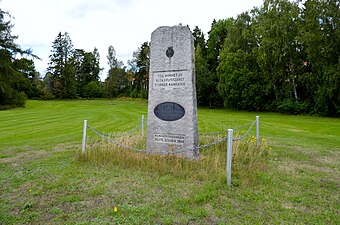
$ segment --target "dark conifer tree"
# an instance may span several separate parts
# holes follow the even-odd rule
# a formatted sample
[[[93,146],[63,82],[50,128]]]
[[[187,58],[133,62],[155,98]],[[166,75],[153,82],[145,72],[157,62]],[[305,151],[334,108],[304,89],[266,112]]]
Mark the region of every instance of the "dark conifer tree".
[[[36,87],[34,87],[35,83],[29,81],[29,75],[32,79],[36,74],[34,66],[33,61],[22,58],[14,57],[18,54],[22,56],[25,55],[29,55],[33,57],[37,57],[32,54],[30,49],[26,50],[22,50],[19,45],[15,44],[15,40],[19,37],[12,34],[11,30],[13,26],[10,22],[11,16],[6,12],[0,9],[0,109],[4,109],[12,107],[17,107],[24,106],[26,96],[34,97],[35,93],[32,93]],[[32,72],[30,75],[26,74]]]
[[[52,81],[52,89],[51,91],[54,96],[59,99],[69,99],[76,98],[77,94],[75,74],[76,74],[76,68],[72,59],[74,54],[74,50],[71,39],[68,33],[66,31],[63,35],[60,31],[53,43],[52,48],[52,53],[49,57],[50,59],[49,66],[47,70],[51,75]]]

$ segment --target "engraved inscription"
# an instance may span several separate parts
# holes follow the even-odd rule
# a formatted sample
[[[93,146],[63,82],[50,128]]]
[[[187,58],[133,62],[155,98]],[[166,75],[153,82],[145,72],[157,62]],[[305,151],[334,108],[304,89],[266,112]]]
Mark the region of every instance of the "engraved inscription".
[[[154,113],[157,117],[158,118],[165,121],[175,121],[181,119],[185,114],[185,109],[180,105],[176,103],[172,102],[164,102],[162,103],[157,105],[154,110]]]
[[[182,88],[186,88],[187,85],[186,74],[185,75],[186,70],[170,71],[172,70],[168,71],[155,71],[153,76],[154,78],[154,87],[157,88],[169,89]]]
[[[154,141],[160,143],[164,143],[175,144],[179,145],[184,144],[185,140],[185,135],[183,134],[171,134],[158,133],[154,134]]]

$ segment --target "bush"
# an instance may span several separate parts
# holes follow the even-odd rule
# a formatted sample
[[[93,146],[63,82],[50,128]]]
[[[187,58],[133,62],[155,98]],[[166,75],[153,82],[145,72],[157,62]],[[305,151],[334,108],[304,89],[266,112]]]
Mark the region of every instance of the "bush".
[[[87,98],[98,98],[102,97],[102,94],[101,89],[98,83],[99,82],[93,81],[89,82],[86,86],[85,84],[84,91],[84,97]]]
[[[299,114],[306,113],[308,110],[308,103],[306,102],[298,102],[291,99],[288,99],[278,103],[277,110],[282,113],[295,114]]]
[[[24,92],[19,92],[13,89],[9,89],[5,90],[5,89],[2,91],[0,91],[0,110],[3,110],[18,107],[24,107],[27,96],[26,95]]]

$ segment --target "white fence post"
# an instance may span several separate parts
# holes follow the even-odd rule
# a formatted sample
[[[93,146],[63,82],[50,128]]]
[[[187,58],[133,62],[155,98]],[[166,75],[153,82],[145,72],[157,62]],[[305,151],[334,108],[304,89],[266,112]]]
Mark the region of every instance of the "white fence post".
[[[256,116],[256,146],[259,146],[260,142],[260,126],[259,121],[260,123],[260,117],[258,116]]]
[[[83,134],[82,145],[82,154],[84,154],[86,146],[86,134],[87,124],[87,120],[84,120]]]
[[[233,137],[233,129],[228,129],[228,137],[227,158],[226,168],[227,178],[227,185],[230,186],[231,184],[231,171],[232,157],[232,153]]]
[[[141,130],[142,134],[142,138],[144,135],[144,115],[142,115],[142,130],[141,128],[142,132]]]

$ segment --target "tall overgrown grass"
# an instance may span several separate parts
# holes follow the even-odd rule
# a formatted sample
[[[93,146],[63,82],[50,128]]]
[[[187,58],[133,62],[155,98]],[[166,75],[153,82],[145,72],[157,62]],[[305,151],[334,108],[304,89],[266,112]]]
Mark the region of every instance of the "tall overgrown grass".
[[[205,180],[225,180],[226,176],[226,157],[227,145],[226,141],[200,150],[199,158],[196,160],[188,160],[179,154],[175,155],[165,155],[142,152],[134,151],[117,145],[104,140],[99,140],[91,139],[84,154],[80,152],[77,158],[79,162],[88,162],[98,166],[115,167],[123,169],[130,168],[145,172],[155,173],[159,175],[171,175],[179,177],[188,177]],[[267,155],[271,149],[263,138],[260,145],[256,147],[256,139],[253,135],[243,140],[233,142],[233,149],[232,172],[235,176],[248,177],[252,174],[266,169],[267,161]],[[134,148],[142,149],[146,149],[146,138],[139,135],[134,135],[122,137],[114,138],[115,142]],[[199,145],[205,145],[224,137],[200,136]]]

